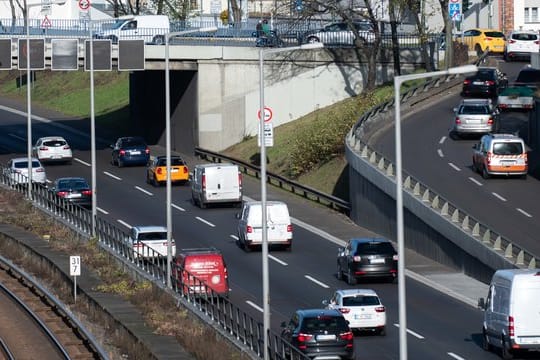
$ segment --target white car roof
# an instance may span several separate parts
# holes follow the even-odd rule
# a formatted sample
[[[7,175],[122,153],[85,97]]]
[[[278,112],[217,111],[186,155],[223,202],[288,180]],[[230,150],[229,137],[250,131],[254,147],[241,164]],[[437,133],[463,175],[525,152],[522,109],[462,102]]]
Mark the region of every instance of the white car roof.
[[[26,157],[20,157],[18,158],[14,158],[10,160],[13,162],[19,162],[28,161],[28,158]],[[32,156],[32,161],[40,161],[37,158],[33,157]]]
[[[350,296],[354,296],[358,295],[367,296],[369,295],[374,296],[378,296],[377,294],[374,290],[370,289],[345,289],[341,290],[337,290],[336,292],[340,293],[341,295],[345,297]]]
[[[45,137],[42,137],[37,140],[41,140],[46,141],[49,140],[62,140],[66,141],[65,140],[62,136],[49,136]]]
[[[167,231],[167,228],[163,226],[133,226],[133,228],[137,230],[139,233],[148,232],[156,232]]]

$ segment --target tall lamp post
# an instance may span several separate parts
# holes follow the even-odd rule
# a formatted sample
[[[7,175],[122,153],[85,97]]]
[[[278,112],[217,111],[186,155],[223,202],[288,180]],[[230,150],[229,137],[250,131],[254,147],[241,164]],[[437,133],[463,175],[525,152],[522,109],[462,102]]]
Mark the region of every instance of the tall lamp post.
[[[407,81],[431,77],[436,77],[454,74],[472,73],[477,71],[477,65],[464,65],[466,66],[455,67],[440,71],[413,74],[398,76],[394,76],[394,89],[395,93],[394,97],[395,109],[395,135],[396,157],[396,213],[398,254],[399,258],[398,265],[398,291],[399,313],[399,346],[400,360],[407,360],[407,348],[406,309],[405,276],[404,236],[403,207],[402,170],[402,154],[400,116],[400,90],[401,84]]]
[[[31,199],[32,197],[32,128],[31,101],[31,64],[30,57],[31,53],[30,48],[30,37],[29,14],[29,10],[30,8],[44,5],[40,1],[39,3],[31,4],[26,3],[25,13],[26,27],[26,47],[27,57],[26,61],[27,71],[27,150],[28,172],[27,181],[28,179],[28,198]],[[56,0],[50,2],[50,4],[61,5],[65,4],[66,0]]]
[[[262,237],[262,264],[263,286],[263,314],[264,348],[264,359],[269,360],[268,348],[269,344],[270,314],[269,280],[268,261],[268,243],[267,224],[266,220],[267,216],[266,201],[266,149],[264,133],[264,125],[265,121],[264,110],[264,61],[265,55],[298,50],[310,50],[324,48],[324,43],[313,43],[298,46],[281,48],[260,49],[259,54],[259,82],[260,102],[259,106],[260,122],[259,126],[260,152],[261,188]]]
[[[207,28],[200,28],[168,33],[165,37],[165,112],[166,134],[166,211],[167,233],[167,287],[172,289],[171,274],[172,250],[172,216],[171,199],[172,195],[171,178],[171,130],[170,119],[170,86],[169,51],[170,39],[176,36],[184,35],[201,32],[213,32],[217,31],[217,27],[209,27]]]

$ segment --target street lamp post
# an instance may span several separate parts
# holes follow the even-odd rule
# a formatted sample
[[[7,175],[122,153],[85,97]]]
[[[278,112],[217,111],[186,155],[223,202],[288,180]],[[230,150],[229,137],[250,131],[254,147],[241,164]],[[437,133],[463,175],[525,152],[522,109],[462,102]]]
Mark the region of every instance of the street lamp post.
[[[165,37],[165,108],[166,142],[166,211],[167,233],[167,287],[172,289],[171,274],[172,250],[172,216],[171,199],[172,195],[171,178],[171,136],[170,113],[170,96],[169,51],[170,39],[176,36],[184,35],[201,32],[213,32],[217,31],[217,27],[209,27],[207,28],[200,28],[168,33]]]
[[[27,181],[28,179],[28,198],[31,199],[32,197],[32,128],[31,101],[31,80],[30,41],[29,11],[30,8],[43,5],[41,2],[40,3],[30,4],[26,3],[25,13],[26,27],[26,49],[27,57],[26,61],[27,71],[27,138],[27,151],[28,173]],[[62,5],[65,4],[66,0],[58,0],[54,1],[51,1],[50,4]]]
[[[264,59],[265,55],[298,50],[306,50],[319,49],[324,47],[323,43],[313,43],[298,46],[281,48],[260,49],[259,54],[259,89],[260,95],[259,114],[260,122],[259,126],[260,152],[261,188],[262,237],[262,264],[263,286],[263,305],[264,359],[269,360],[268,348],[269,342],[270,316],[269,276],[268,265],[268,249],[267,224],[266,220],[267,216],[266,201],[266,150],[264,130],[265,117],[264,106]]]
[[[477,72],[477,65],[466,65],[464,66],[456,67],[441,71],[403,75],[394,77],[395,124],[396,168],[396,216],[397,226],[398,262],[398,291],[399,313],[399,348],[400,360],[407,360],[407,348],[406,309],[405,276],[404,232],[403,211],[402,167],[402,154],[400,116],[400,90],[401,84],[407,81],[431,77],[436,77],[454,74],[459,74]]]

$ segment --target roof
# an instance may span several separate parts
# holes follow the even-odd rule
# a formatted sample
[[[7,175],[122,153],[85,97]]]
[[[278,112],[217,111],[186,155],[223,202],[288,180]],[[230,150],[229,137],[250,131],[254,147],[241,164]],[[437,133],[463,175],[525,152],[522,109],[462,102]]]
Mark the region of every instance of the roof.
[[[344,316],[338,310],[334,309],[299,309],[296,311],[304,316],[311,317],[315,317],[320,315],[327,316],[334,316],[338,315],[339,316]]]
[[[209,164],[197,164],[196,167],[205,168],[217,167],[232,166],[237,166],[236,164],[228,163],[211,163]]]
[[[139,232],[154,232],[167,231],[167,228],[163,226],[133,226],[132,229],[136,229]]]
[[[16,158],[12,158],[11,161],[16,162],[28,161],[28,157],[20,157]],[[34,157],[32,157],[32,161],[38,161],[38,159]]]
[[[58,178],[54,181],[67,180],[84,180],[86,183],[86,179],[82,177],[62,177]]]
[[[354,238],[350,240],[353,241],[360,243],[379,242],[389,242],[390,244],[390,240],[383,238],[366,237],[364,238]]]
[[[45,140],[64,140],[66,139],[61,136],[45,136],[47,137],[42,137],[38,139]]]
[[[499,133],[495,134],[488,134],[484,136],[489,136],[495,138],[493,139],[509,140],[513,140],[517,139],[522,140],[521,138],[513,134],[504,134]]]
[[[179,251],[177,251],[177,256],[183,254],[195,255],[194,254],[200,255],[204,255],[208,254],[213,255],[221,255],[221,251],[218,249],[214,247],[208,247],[206,248],[192,248],[182,249]]]
[[[370,289],[341,289],[335,291],[339,293],[343,296],[352,296],[359,295],[366,296],[370,295],[373,296],[377,296],[377,294],[374,290]]]

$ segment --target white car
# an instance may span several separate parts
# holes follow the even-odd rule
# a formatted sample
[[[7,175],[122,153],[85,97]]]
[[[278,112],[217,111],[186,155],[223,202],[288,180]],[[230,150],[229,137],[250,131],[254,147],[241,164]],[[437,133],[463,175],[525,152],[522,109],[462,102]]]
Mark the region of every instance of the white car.
[[[71,148],[67,142],[63,137],[57,136],[51,136],[47,137],[43,137],[38,139],[32,149],[34,156],[42,162],[62,162],[71,163],[72,159],[72,152]]]
[[[130,231],[130,234],[127,240],[129,246],[133,248],[135,258],[136,257],[145,259],[167,257],[168,253],[167,248],[168,248],[167,239],[167,228],[162,226],[133,226]],[[171,239],[171,251],[173,258],[176,254],[176,248],[174,239]]]
[[[10,182],[12,185],[24,184],[28,182],[28,159],[29,158],[25,157],[10,159],[4,171]],[[35,183],[46,184],[46,174],[45,170],[39,160],[35,158],[32,158],[32,182]]]
[[[538,53],[540,49],[540,34],[536,31],[528,31],[514,30],[508,37],[506,41],[504,54],[504,58],[506,61],[510,61],[518,59],[529,60],[532,53]]]
[[[322,303],[329,309],[336,309],[340,311],[348,322],[351,329],[359,331],[362,330],[373,331],[383,336],[386,335],[386,309],[375,291],[371,289],[345,289],[343,290],[336,290],[334,294],[330,300],[324,300]]]
[[[321,29],[308,31],[301,37],[301,43],[316,43],[321,42],[326,45],[354,45],[355,35],[353,31],[349,28],[349,24],[342,22],[338,22],[327,25]],[[375,39],[375,35],[372,26],[369,22],[355,22],[353,24],[358,32],[360,40],[371,44]]]

